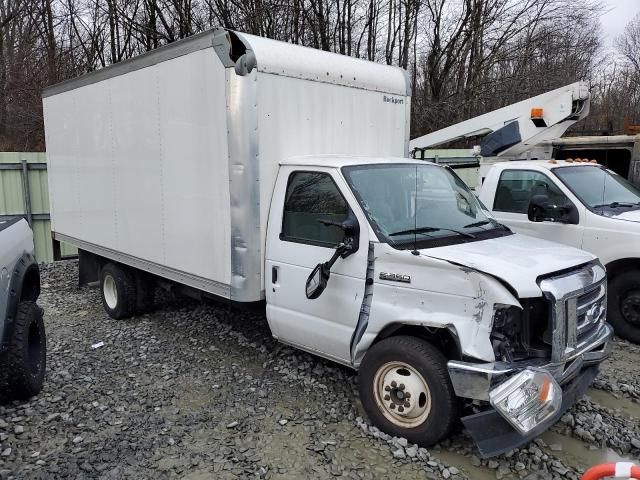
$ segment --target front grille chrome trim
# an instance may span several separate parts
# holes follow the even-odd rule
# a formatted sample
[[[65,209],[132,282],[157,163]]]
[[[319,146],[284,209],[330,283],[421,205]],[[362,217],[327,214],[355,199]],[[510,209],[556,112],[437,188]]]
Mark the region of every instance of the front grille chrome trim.
[[[551,358],[552,362],[561,362],[570,357],[581,340],[581,336],[590,332],[595,325],[605,321],[606,311],[602,304],[606,299],[606,272],[604,268],[599,262],[595,261],[575,270],[545,278],[539,281],[539,285],[544,295],[550,302],[552,306],[550,313],[550,324],[552,335],[552,347]],[[593,295],[596,290],[600,290],[597,294]]]

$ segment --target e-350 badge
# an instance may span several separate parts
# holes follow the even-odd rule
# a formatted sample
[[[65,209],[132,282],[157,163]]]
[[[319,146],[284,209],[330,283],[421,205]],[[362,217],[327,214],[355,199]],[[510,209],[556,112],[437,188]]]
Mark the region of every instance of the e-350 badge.
[[[390,273],[381,272],[378,277],[382,280],[393,281],[405,283],[411,283],[411,276],[409,275]]]

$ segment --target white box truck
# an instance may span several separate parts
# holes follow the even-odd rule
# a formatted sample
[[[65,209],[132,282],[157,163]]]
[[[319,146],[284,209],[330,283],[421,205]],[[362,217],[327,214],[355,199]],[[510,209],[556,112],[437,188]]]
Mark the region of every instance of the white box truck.
[[[123,318],[148,309],[155,283],[167,283],[240,303],[263,302],[272,334],[281,341],[359,370],[360,398],[371,420],[384,431],[427,446],[446,436],[463,410],[463,420],[484,456],[498,454],[528,441],[555,422],[587,388],[609,351],[610,329],[605,321],[606,271],[593,254],[515,234],[495,221],[451,169],[407,158],[410,103],[409,81],[401,69],[229,31],[213,30],[50,88],[43,95],[54,237],[80,248],[80,283],[100,281],[104,308],[113,318]]]

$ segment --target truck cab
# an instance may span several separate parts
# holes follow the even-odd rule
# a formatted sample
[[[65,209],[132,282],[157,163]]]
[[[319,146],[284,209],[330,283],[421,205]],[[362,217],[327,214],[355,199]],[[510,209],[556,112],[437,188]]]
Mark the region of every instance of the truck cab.
[[[489,207],[493,216],[516,232],[586,250],[596,255],[607,269],[609,286],[608,319],[618,336],[640,344],[640,189],[616,173],[599,164],[583,161],[561,160],[500,162],[491,165],[478,192],[480,200]]]
[[[327,155],[300,157],[281,162],[270,207],[265,259],[267,319],[274,336],[283,342],[360,370],[360,397],[369,417],[384,430],[424,445],[437,441],[452,428],[459,402],[476,402],[482,414],[462,418],[484,455],[494,455],[527,441],[555,421],[593,379],[599,362],[608,356],[607,342],[612,332],[605,321],[605,270],[593,255],[573,248],[520,235],[495,220],[460,179],[447,167],[406,159]],[[521,389],[536,391],[541,388],[554,393],[542,402],[518,396]],[[524,415],[512,404],[529,405],[532,415]]]

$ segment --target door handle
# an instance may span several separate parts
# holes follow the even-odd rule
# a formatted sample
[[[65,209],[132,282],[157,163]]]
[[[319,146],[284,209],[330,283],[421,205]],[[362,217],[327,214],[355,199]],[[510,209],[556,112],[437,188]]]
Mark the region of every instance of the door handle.
[[[278,267],[274,266],[272,268],[272,284],[277,284],[278,280]]]

